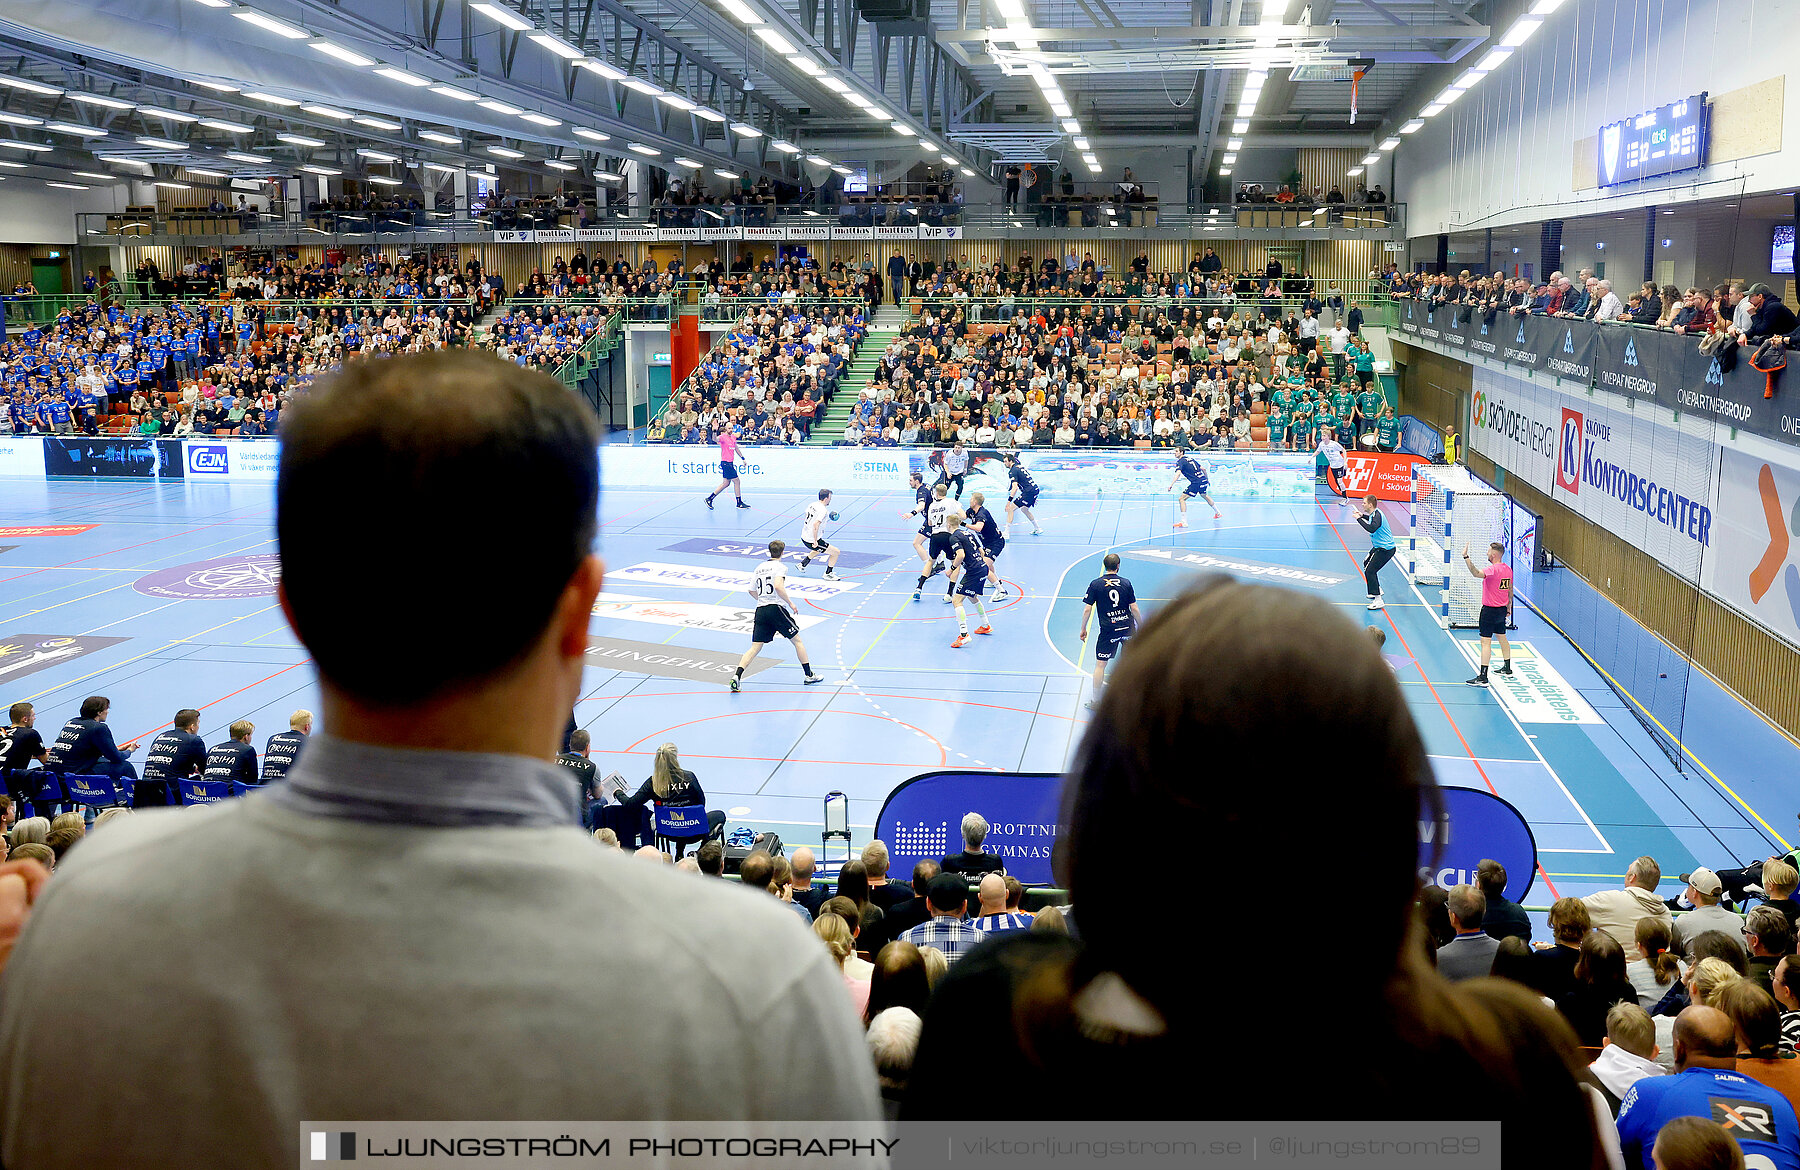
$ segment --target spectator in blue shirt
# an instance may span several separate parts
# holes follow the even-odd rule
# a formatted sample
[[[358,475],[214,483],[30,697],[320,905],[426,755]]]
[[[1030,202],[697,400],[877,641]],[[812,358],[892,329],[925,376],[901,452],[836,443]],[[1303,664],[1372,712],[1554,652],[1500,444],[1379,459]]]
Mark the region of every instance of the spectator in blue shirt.
[[[1682,1117],[1705,1118],[1737,1141],[1749,1164],[1772,1170],[1800,1169],[1800,1125],[1793,1107],[1782,1094],[1737,1072],[1738,1039],[1731,1019],[1719,1009],[1697,1005],[1684,1009],[1676,1019],[1674,1031],[1675,1075],[1642,1079],[1633,1086],[1621,1104],[1618,1129],[1622,1153],[1628,1170],[1655,1170],[1652,1151],[1659,1133],[1669,1121]]]

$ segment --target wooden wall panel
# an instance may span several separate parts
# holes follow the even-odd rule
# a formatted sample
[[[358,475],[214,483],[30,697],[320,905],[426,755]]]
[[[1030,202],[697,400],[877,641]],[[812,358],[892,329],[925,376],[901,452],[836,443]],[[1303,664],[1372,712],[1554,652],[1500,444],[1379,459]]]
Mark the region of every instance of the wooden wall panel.
[[[1360,159],[1368,152],[1355,148],[1304,148],[1296,150],[1296,168],[1303,175],[1303,184],[1309,192],[1316,187],[1323,193],[1328,192],[1335,185],[1339,186],[1346,197],[1350,197],[1358,180],[1345,177],[1347,171],[1358,166]]]

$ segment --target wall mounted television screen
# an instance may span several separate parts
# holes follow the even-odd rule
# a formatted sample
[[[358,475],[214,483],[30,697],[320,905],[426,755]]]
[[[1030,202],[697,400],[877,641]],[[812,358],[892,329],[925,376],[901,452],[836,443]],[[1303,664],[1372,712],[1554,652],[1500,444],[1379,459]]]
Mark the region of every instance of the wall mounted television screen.
[[[1795,226],[1791,224],[1774,226],[1771,250],[1770,272],[1790,274],[1795,273],[1794,260]]]

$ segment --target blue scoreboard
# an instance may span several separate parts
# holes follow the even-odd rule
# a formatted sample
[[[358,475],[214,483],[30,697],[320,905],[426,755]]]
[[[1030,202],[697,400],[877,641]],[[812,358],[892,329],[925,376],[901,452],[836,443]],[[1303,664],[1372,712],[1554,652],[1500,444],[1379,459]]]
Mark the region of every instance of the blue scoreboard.
[[[1598,136],[1598,178],[1601,187],[1702,167],[1706,164],[1708,97],[1704,92],[1625,120],[1602,126]]]

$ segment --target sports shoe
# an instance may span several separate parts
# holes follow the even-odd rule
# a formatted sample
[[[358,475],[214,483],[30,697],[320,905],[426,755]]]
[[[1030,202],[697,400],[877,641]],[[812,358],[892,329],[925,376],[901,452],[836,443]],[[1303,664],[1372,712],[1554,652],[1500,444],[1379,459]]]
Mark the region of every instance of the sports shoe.
[[[1006,589],[1002,588],[997,590],[993,596],[993,601],[998,602],[1005,600],[1008,595]]]
[[[1039,527],[1034,527],[1032,534],[1035,535],[1041,535],[1044,531]]]
[[[985,624],[975,629],[974,633],[978,635],[991,635],[992,631],[990,626]]]
[[[1185,521],[1177,521],[1171,526],[1175,529],[1183,529],[1187,527]]]
[[[966,645],[969,640],[969,636],[966,632],[959,635],[951,644],[951,648],[960,648]]]
[[[742,509],[749,509],[750,505],[740,499],[736,503],[737,508]]]
[[[1381,610],[1385,608],[1385,604],[1382,598],[1377,597],[1371,600],[1367,605],[1367,609],[1371,611]]]
[[[1217,520],[1222,518],[1222,514],[1216,510],[1212,518]]]
[[[823,578],[826,581],[835,581],[840,580],[834,571],[828,568],[825,572]]]
[[[804,571],[809,565],[811,560],[810,556],[804,556],[798,565],[798,571]]]
[[[710,510],[714,508],[714,496],[708,495],[705,499],[706,505]]]
[[[1096,698],[1085,702],[1085,707],[1087,710],[1094,711],[1098,710],[1099,706],[1099,702]]]
[[[1490,685],[1488,677],[1484,675],[1478,675],[1466,681],[1467,685],[1482,687],[1487,687]]]
[[[945,604],[953,604],[953,595],[950,593],[946,593],[942,599]]]
[[[921,591],[915,590],[910,599],[914,602],[919,602],[921,599]]]
[[[823,676],[816,674],[812,674],[803,676],[803,684],[808,686],[818,684],[824,681]]]
[[[733,677],[729,683],[729,688],[732,693],[738,693],[740,690],[740,681],[737,677]]]
[[[1497,668],[1496,673],[1509,676],[1513,676],[1514,672],[1510,665],[1503,665],[1504,666]]]

